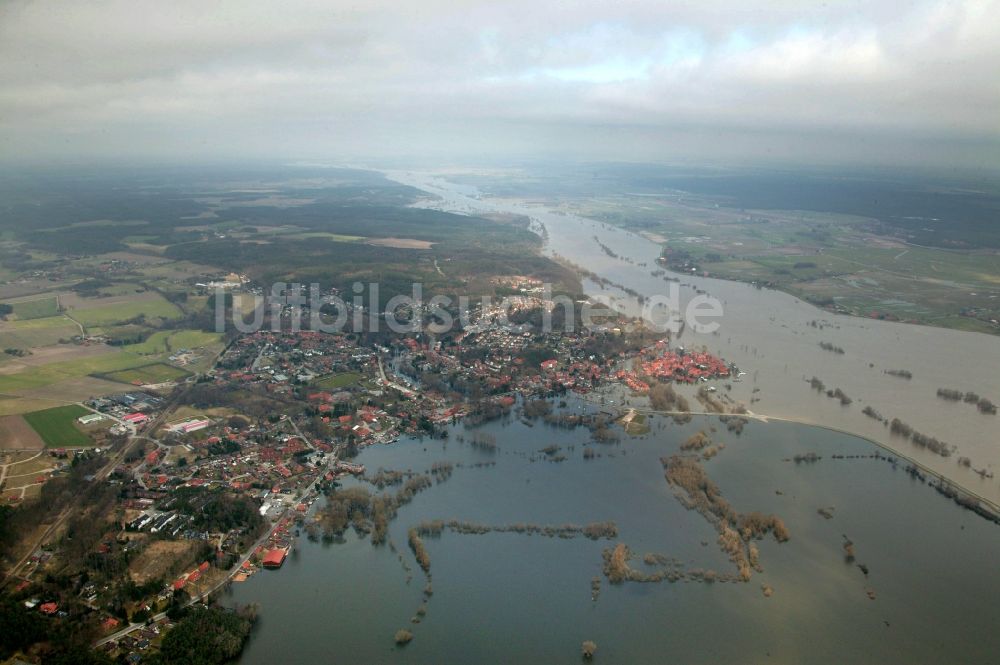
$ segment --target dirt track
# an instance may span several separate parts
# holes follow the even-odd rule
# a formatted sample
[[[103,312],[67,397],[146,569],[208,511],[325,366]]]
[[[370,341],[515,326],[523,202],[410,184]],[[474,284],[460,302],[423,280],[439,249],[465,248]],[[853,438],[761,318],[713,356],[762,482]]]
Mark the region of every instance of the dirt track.
[[[430,249],[434,243],[415,239],[390,237],[384,238],[372,238],[367,240],[365,244],[405,249]]]

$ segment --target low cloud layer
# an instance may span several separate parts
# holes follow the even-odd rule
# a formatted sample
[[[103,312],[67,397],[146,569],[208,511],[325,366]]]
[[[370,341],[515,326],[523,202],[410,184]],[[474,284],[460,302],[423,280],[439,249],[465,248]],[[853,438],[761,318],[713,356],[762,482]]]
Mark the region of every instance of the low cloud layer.
[[[211,159],[250,158],[347,160],[400,155],[441,159],[540,157],[727,161],[852,162],[979,166],[996,165],[1000,147],[1000,2],[749,2],[504,2],[222,2],[8,2],[0,5],[0,153],[9,161],[102,157]]]

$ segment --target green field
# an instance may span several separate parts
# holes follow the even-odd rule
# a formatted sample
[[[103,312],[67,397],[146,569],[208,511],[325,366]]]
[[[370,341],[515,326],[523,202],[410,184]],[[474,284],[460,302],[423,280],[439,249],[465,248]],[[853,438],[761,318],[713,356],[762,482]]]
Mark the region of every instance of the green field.
[[[131,384],[153,384],[176,380],[188,376],[188,372],[173,366],[163,363],[154,363],[102,374],[100,378]]]
[[[19,320],[37,319],[56,316],[58,313],[58,303],[55,297],[37,299],[20,301],[11,303],[15,314]]]
[[[23,391],[37,389],[63,381],[95,374],[112,372],[148,364],[148,359],[126,352],[115,352],[58,362],[30,368],[16,374],[0,375],[0,393],[10,393],[17,394]]]
[[[119,303],[111,305],[82,308],[77,308],[70,312],[73,318],[88,327],[108,326],[135,318],[142,314],[148,319],[159,317],[166,319],[173,319],[181,316],[181,312],[176,306],[162,298]]]
[[[709,277],[761,283],[770,288],[779,289],[839,313],[898,320],[998,334],[1000,326],[989,322],[1000,318],[1000,253],[989,249],[952,249],[911,245],[894,235],[882,235],[872,219],[851,215],[793,210],[747,210],[734,208],[713,197],[685,196],[682,203],[671,197],[609,197],[575,199],[565,204],[565,210],[644,233],[665,246],[666,267],[689,269],[692,265]]]
[[[69,405],[28,413],[22,416],[44,441],[47,447],[57,447],[88,446],[92,441],[75,426],[75,419],[91,412],[80,405]]]
[[[352,372],[343,372],[345,373],[332,374],[317,380],[312,384],[319,388],[330,390],[340,389],[354,384],[362,379],[362,375]]]
[[[145,292],[145,288],[139,287],[133,283],[115,283],[107,287],[103,287],[98,290],[103,296],[113,296],[117,297],[122,296],[127,296],[132,294]]]
[[[26,348],[47,346],[57,344],[60,339],[69,339],[80,333],[79,327],[69,319],[63,316],[51,317],[5,322],[0,330],[0,348]]]
[[[144,355],[175,352],[181,349],[192,349],[204,347],[220,342],[222,338],[222,333],[207,332],[196,330],[178,330],[174,331],[159,331],[153,334],[142,343],[128,346],[128,350]]]

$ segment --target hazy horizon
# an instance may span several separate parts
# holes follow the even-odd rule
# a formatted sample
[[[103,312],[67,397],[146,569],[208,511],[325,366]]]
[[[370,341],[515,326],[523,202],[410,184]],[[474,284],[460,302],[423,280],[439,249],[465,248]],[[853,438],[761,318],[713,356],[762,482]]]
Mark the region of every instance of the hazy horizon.
[[[433,164],[549,159],[707,164],[807,164],[995,171],[1000,160],[1000,2],[833,3],[808,7],[792,2],[669,4],[639,1],[619,6],[587,1],[567,8],[537,3],[364,3],[221,3],[207,10],[199,3],[96,2],[84,3],[14,1],[0,7],[0,161],[10,165],[36,163],[310,161],[340,164],[394,158]]]

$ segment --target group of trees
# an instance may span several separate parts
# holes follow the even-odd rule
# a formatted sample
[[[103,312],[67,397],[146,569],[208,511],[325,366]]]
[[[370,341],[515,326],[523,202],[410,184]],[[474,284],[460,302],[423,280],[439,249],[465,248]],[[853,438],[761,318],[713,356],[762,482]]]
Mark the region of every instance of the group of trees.
[[[710,479],[697,459],[692,457],[675,455],[668,458],[661,458],[667,482],[678,490],[677,496],[686,507],[696,510],[714,524],[719,534],[719,544],[737,567],[741,580],[750,580],[751,568],[759,569],[756,548],[752,541],[762,538],[769,532],[779,542],[786,542],[790,537],[789,531],[781,519],[774,515],[766,515],[757,512],[739,513],[723,498],[717,485]]]
[[[422,570],[426,573],[430,573],[430,558],[416,528],[410,528],[408,531],[408,543],[416,559]]]
[[[46,629],[45,620],[36,612],[29,612],[22,603],[9,596],[0,596],[0,637],[0,660],[6,660],[19,650],[22,650],[44,639],[46,635]],[[0,507],[0,518],[2,518],[4,507]]]
[[[356,525],[359,531],[366,533],[370,530],[368,519],[372,511],[372,495],[365,487],[351,487],[335,490],[327,496],[327,505],[317,512],[318,522],[323,530],[323,538],[328,542],[341,535],[352,524]]]
[[[583,526],[573,524],[553,525],[544,525],[525,523],[517,523],[506,525],[492,525],[454,520],[447,521],[436,520],[422,522],[415,527],[416,535],[421,536],[438,537],[446,530],[465,535],[479,535],[489,533],[512,533],[528,535],[540,535],[548,537],[571,538],[581,535],[592,540],[617,538],[618,532],[616,524],[610,521],[589,523]]]
[[[851,404],[853,400],[848,396],[844,393],[842,389],[838,387],[834,389],[826,391],[826,395],[832,399],[836,399],[840,401],[841,405],[846,406]]]
[[[184,487],[176,490],[173,495],[173,503],[169,506],[192,517],[194,527],[200,530],[215,532],[227,532],[233,530],[241,530],[253,534],[259,532],[264,525],[257,503],[249,497],[223,490],[192,487]]]
[[[711,440],[707,433],[703,430],[700,430],[694,434],[681,444],[681,450],[687,451],[694,450],[696,451],[701,450],[711,444]]]
[[[963,401],[963,402],[976,405],[980,412],[993,415],[997,413],[997,407],[988,399],[980,396],[976,393],[970,391],[964,392],[957,390],[942,388],[938,388],[937,395],[940,398],[951,401]]]
[[[686,398],[678,394],[670,384],[658,382],[654,382],[651,386],[649,394],[649,398],[652,408],[663,411],[667,411],[690,412],[690,406]],[[690,420],[689,415],[685,419]]]
[[[206,382],[185,386],[178,398],[179,403],[188,404],[198,409],[221,407],[233,408],[255,419],[263,419],[275,413],[296,415],[305,409],[303,402],[290,397],[269,393],[261,386],[239,386],[231,384],[218,385],[214,383]]]
[[[952,453],[952,446],[935,438],[915,430],[909,425],[898,418],[893,418],[890,424],[890,430],[892,434],[908,438],[916,445],[930,450],[943,457],[949,457]]]
[[[469,442],[472,447],[491,453],[495,453],[498,448],[496,441],[496,437],[493,434],[485,432],[475,432]]]
[[[318,523],[323,532],[323,540],[330,542],[341,535],[351,525],[360,534],[371,534],[372,545],[380,545],[386,542],[389,523],[396,517],[398,509],[412,501],[416,494],[432,486],[435,480],[440,483],[449,478],[453,467],[450,463],[439,463],[427,474],[408,473],[382,470],[371,481],[381,487],[402,484],[401,488],[393,493],[372,494],[366,487],[335,488],[327,494],[327,505],[317,512]]]
[[[113,661],[107,656],[90,648],[90,641],[95,636],[89,625],[80,625],[80,617],[57,618],[53,617],[43,617],[35,610],[28,610],[19,599],[3,594],[0,598],[0,660],[5,660],[20,652],[29,653],[46,665],[112,665]]]
[[[81,507],[93,504],[107,505],[110,487],[99,483],[89,483],[86,478],[97,471],[103,462],[100,457],[83,454],[76,454],[70,466],[69,473],[53,477],[41,486],[38,500],[23,503],[15,507],[5,506],[0,509],[0,556],[4,556],[10,547],[14,546],[20,535],[32,532],[37,525],[47,521],[59,513],[72,502]]]
[[[160,651],[147,660],[154,665],[216,665],[233,660],[240,654],[256,620],[257,608],[253,605],[234,610],[218,607],[193,606],[164,637]]]
[[[877,411],[869,405],[866,405],[862,411],[863,414],[880,422],[885,422],[886,419]]]
[[[720,401],[714,398],[712,393],[703,385],[697,390],[696,399],[702,404],[706,411],[723,414],[726,410],[725,405]]]
[[[604,565],[603,569],[606,576],[612,584],[619,584],[625,581],[628,577],[630,552],[628,547],[624,543],[620,543],[612,549],[608,550],[604,550]]]
[[[545,399],[529,399],[524,402],[523,409],[524,416],[529,419],[533,419],[546,416],[552,411],[552,406],[551,402]]]

